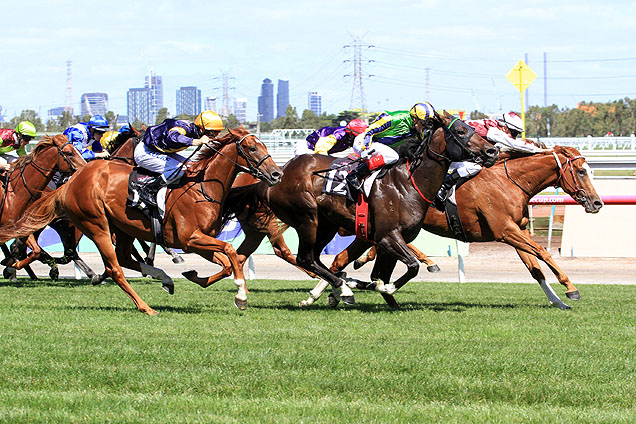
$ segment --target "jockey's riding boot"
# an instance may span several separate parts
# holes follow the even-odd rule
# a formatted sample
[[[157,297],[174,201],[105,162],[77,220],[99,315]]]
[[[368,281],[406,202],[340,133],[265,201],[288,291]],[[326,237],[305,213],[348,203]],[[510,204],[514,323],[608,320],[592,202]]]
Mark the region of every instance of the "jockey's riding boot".
[[[162,176],[158,176],[151,182],[145,185],[140,195],[141,199],[148,205],[157,207],[157,193],[162,187],[167,186],[167,184]]]
[[[352,187],[354,191],[360,191],[362,188],[362,182],[365,176],[371,175],[371,169],[370,171],[368,163],[369,162],[365,161],[355,169],[348,174],[346,178],[347,183]]]
[[[459,174],[455,169],[451,173],[446,175],[443,182],[441,187],[437,194],[433,203],[434,207],[439,210],[443,212],[445,211],[445,202],[447,198],[450,188],[454,186],[461,178]]]

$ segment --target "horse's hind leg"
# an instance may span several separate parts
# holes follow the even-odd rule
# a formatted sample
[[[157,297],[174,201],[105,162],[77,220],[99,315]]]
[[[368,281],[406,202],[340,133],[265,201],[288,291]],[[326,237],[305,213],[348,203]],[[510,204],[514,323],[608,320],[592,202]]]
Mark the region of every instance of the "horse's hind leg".
[[[519,256],[533,277],[539,284],[543,290],[551,304],[563,309],[567,309],[571,308],[567,304],[563,303],[559,297],[554,291],[551,286],[547,283],[544,275],[540,268],[539,264],[536,257],[518,249],[516,249]]]
[[[81,231],[94,242],[100,253],[107,273],[131,299],[135,304],[138,310],[152,316],[159,313],[148,306],[146,302],[141,299],[126,280],[122,269],[118,262],[117,257],[108,228],[108,222],[105,217],[96,223],[89,221],[83,217],[79,217],[73,220]]]
[[[426,255],[413,245],[409,243],[408,246],[411,251],[419,261],[427,266],[427,271],[432,273],[439,272],[440,270],[439,266]]]
[[[383,287],[378,287],[378,291],[390,294],[392,294],[399,289],[418,274],[419,270],[419,263],[415,256],[411,252],[407,246],[401,234],[396,230],[395,230],[382,238],[379,243],[382,248],[386,250],[385,252],[405,264],[407,269],[406,273],[396,280],[392,288],[390,284]]]
[[[372,246],[369,250],[366,255],[360,257],[354,261],[354,266],[353,264],[354,269],[358,269],[360,268],[367,263],[375,260],[377,255],[377,246]]]

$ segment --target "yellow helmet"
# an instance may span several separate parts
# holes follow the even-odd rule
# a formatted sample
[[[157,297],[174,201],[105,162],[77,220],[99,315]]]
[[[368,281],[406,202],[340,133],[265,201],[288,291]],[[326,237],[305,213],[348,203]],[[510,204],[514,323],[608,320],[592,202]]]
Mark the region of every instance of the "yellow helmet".
[[[213,111],[209,110],[203,112],[198,115],[194,122],[196,126],[202,130],[207,130],[222,131],[224,128],[223,123],[221,118],[218,114]]]
[[[433,106],[428,102],[422,102],[416,104],[411,108],[410,113],[412,119],[418,118],[421,120],[426,120],[434,116],[435,110]]]

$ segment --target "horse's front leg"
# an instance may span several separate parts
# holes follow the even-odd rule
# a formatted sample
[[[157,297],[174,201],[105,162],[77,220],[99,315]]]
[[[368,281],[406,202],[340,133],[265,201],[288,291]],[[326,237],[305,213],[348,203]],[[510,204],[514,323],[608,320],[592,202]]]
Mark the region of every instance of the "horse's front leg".
[[[506,227],[503,232],[503,241],[517,249],[532,255],[540,259],[548,265],[561,284],[566,287],[566,296],[573,300],[580,300],[581,297],[577,288],[571,282],[564,272],[560,268],[546,249],[539,245],[531,238],[528,230],[521,230],[516,224],[506,225]]]
[[[551,305],[555,305],[561,309],[567,309],[571,308],[567,304],[563,303],[559,297],[554,291],[551,286],[547,283],[544,275],[540,268],[539,264],[536,257],[518,249],[515,249],[521,259],[531,274],[533,278],[535,278],[546,295]]]
[[[243,269],[239,262],[238,256],[235,250],[231,244],[222,241],[203,233],[200,229],[196,229],[186,242],[184,247],[186,251],[196,253],[208,260],[212,262],[214,259],[214,253],[219,252],[225,255],[230,262],[234,276],[234,283],[237,287],[237,293],[235,296],[235,306],[241,310],[245,310],[247,306],[247,293]]]
[[[401,234],[396,229],[382,238],[381,239],[378,244],[384,249],[386,254],[390,255],[405,264],[407,268],[406,273],[396,280],[394,284],[384,284],[384,287],[379,285],[376,289],[382,293],[392,294],[399,289],[418,274],[419,270],[419,262],[408,247]]]
[[[211,261],[221,266],[223,270],[209,277],[205,278],[199,277],[197,271],[193,270],[182,272],[182,275],[189,280],[201,286],[202,288],[206,288],[218,281],[232,275],[232,265],[226,256],[220,252],[215,252]],[[244,265],[244,261],[241,261],[239,254],[240,267]],[[250,293],[249,292],[246,287],[246,293]]]
[[[27,239],[26,242],[27,247],[31,249],[31,251],[25,259],[16,261],[12,266],[17,269],[21,269],[27,266],[35,260],[39,258],[41,254],[41,249],[32,233]]]

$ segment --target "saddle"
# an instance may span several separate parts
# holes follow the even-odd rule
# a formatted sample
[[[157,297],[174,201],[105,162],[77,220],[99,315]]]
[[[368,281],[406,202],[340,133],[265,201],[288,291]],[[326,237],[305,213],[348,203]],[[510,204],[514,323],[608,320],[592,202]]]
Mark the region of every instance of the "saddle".
[[[129,177],[128,188],[127,207],[136,208],[140,210],[150,221],[154,237],[157,244],[164,245],[162,218],[158,205],[157,196],[159,190],[154,188],[153,182],[158,178],[162,178],[160,174],[135,166]]]

